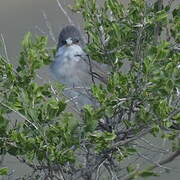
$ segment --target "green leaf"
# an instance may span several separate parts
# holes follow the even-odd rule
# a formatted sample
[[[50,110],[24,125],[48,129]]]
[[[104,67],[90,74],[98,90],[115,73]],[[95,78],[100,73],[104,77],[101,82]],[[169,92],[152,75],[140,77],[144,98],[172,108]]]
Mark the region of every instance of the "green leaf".
[[[165,8],[166,13],[167,12],[171,9],[170,5],[167,5]]]
[[[5,136],[6,135],[6,131],[8,126],[9,121],[0,114],[0,134],[1,136]]]
[[[30,40],[32,36],[30,32],[26,33],[26,34],[22,42],[22,46],[24,47],[28,47],[30,45],[31,41],[32,40]]]
[[[96,138],[99,138],[103,136],[103,133],[98,131],[95,131],[89,134],[89,135]]]
[[[173,15],[173,17],[178,16],[180,17],[180,6],[178,9],[174,9],[172,13]]]
[[[90,132],[94,131],[98,124],[98,122],[97,118],[96,113],[93,108],[89,105],[86,105],[84,108],[84,119],[85,127],[85,131],[87,132],[91,131]]]
[[[134,171],[135,169],[136,168],[131,165],[128,165],[130,166],[126,166],[128,167],[126,168],[128,173],[130,173]]]
[[[115,132],[109,133],[111,132],[105,132],[104,134],[104,138],[106,141],[110,141],[114,140],[117,136],[116,136]]]
[[[0,168],[0,175],[8,175],[9,169],[5,167],[4,168]]]
[[[159,175],[151,171],[142,171],[144,172],[140,173],[140,176],[144,178],[152,176],[157,176]]]
[[[156,137],[159,132],[160,132],[160,128],[159,125],[155,124],[154,124],[151,130],[152,135]]]
[[[137,152],[138,151],[134,148],[128,148],[126,149],[129,154],[133,154]]]
[[[164,10],[160,11],[157,12],[156,20],[157,22],[161,22],[161,23],[166,21],[168,16],[167,12]]]

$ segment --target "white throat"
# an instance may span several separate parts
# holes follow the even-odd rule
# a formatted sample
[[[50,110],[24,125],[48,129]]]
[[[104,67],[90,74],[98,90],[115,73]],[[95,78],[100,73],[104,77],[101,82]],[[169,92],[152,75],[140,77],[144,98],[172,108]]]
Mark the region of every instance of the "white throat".
[[[55,61],[59,60],[61,61],[66,60],[66,58],[70,60],[74,59],[74,57],[79,56],[77,55],[83,56],[85,55],[84,51],[82,49],[79,45],[73,44],[68,46],[66,45],[65,45],[59,48],[57,52],[55,57]],[[57,57],[61,56],[61,59]]]
[[[81,78],[83,77],[83,73],[87,73],[89,68],[86,62],[85,61],[85,53],[79,45],[74,44],[69,46],[65,45],[59,48],[56,54],[54,61],[51,66],[51,71],[57,80],[64,84],[68,86],[75,86],[82,85],[82,81]]]

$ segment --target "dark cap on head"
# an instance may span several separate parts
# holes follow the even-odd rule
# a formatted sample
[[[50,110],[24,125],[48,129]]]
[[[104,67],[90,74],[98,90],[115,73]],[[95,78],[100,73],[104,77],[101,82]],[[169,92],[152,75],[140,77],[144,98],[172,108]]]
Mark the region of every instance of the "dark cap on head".
[[[74,26],[72,25],[68,25],[64,27],[61,31],[59,35],[58,43],[57,48],[58,48],[66,44],[66,40],[69,38],[71,38],[72,42],[75,43],[80,43],[80,45],[83,45],[83,42],[80,31]]]

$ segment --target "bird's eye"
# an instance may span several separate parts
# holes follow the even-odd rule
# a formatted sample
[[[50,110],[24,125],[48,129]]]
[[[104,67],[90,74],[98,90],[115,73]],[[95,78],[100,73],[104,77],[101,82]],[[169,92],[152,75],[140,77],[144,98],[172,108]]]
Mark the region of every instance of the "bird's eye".
[[[67,41],[63,40],[61,41],[64,46],[66,43],[66,42]]]
[[[79,39],[74,39],[74,43],[79,43]]]

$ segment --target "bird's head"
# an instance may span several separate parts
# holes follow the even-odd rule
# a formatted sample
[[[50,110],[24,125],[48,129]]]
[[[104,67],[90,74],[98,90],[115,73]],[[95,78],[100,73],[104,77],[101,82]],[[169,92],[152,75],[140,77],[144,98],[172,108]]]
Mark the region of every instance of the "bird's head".
[[[58,50],[60,46],[61,47],[65,45],[69,46],[74,44],[83,45],[83,42],[80,31],[74,26],[72,25],[68,25],[62,29],[59,35],[58,43],[57,48]]]

